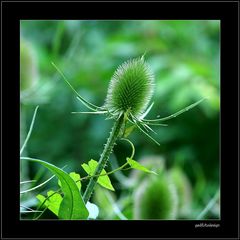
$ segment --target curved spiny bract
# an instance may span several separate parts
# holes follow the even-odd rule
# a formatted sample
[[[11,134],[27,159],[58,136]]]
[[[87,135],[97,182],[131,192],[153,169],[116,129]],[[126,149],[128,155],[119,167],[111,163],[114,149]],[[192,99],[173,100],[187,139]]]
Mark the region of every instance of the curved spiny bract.
[[[138,117],[142,115],[145,109],[146,109],[153,94],[154,86],[154,77],[152,72],[142,57],[140,58],[133,59],[125,62],[117,68],[110,82],[104,106],[112,114],[116,117],[123,113],[130,113],[136,117]]]

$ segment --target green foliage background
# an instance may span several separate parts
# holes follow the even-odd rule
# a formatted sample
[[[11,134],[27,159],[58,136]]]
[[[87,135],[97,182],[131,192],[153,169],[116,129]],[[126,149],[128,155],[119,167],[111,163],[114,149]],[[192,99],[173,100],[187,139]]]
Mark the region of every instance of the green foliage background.
[[[158,127],[154,128],[158,134],[154,136],[161,146],[155,144],[138,131],[134,131],[130,138],[135,145],[136,151],[135,160],[140,159],[149,155],[158,155],[164,158],[167,170],[176,167],[181,168],[188,178],[193,188],[193,210],[190,216],[194,217],[201,212],[219,188],[219,167],[220,163],[219,148],[220,74],[220,50],[219,43],[220,21],[154,21],[150,20],[132,21],[67,21],[21,21],[21,97],[21,140],[24,138],[29,127],[35,106],[40,105],[33,132],[29,143],[25,152],[25,156],[37,157],[61,167],[67,165],[67,170],[82,173],[81,164],[91,159],[98,159],[112,125],[112,120],[104,120],[104,116],[92,115],[73,115],[72,111],[86,111],[51,64],[52,60],[64,72],[68,79],[81,95],[96,105],[102,105],[106,96],[109,80],[120,63],[131,58],[140,56],[146,52],[146,59],[155,74],[155,81],[156,85],[153,100],[155,104],[148,118],[154,118],[159,114],[163,117],[175,112],[203,97],[209,97],[209,99],[190,111],[168,122],[169,127]],[[31,164],[21,164],[21,180],[34,179],[43,179],[51,175],[46,170]],[[127,144],[119,142],[112,157],[107,169],[112,169],[112,163],[117,161],[119,165],[123,164],[130,151]],[[120,196],[124,190],[119,182],[118,175],[110,177],[116,190],[116,197]],[[209,218],[219,217],[219,209],[214,213],[209,214]],[[25,200],[35,197],[28,195]],[[40,192],[44,192],[47,188],[43,188]],[[25,53],[32,56],[24,56]],[[50,183],[53,187],[55,182]]]

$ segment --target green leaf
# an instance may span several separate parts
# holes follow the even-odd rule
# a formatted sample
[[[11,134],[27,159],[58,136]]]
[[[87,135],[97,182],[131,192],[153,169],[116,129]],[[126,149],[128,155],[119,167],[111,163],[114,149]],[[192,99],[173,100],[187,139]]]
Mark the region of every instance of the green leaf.
[[[80,174],[74,172],[70,172],[72,173],[69,173],[69,176],[75,181],[78,188],[80,191],[81,187]]]
[[[148,169],[142,165],[140,164],[136,161],[130,158],[127,158],[127,161],[132,168],[142,171],[149,173],[155,174],[158,175],[157,173]]]
[[[69,220],[80,219],[87,219],[89,214],[76,183],[75,182],[68,174],[59,168],[53,165],[41,160],[36,159],[28,158],[28,160],[39,163],[47,168],[57,176],[61,182],[62,188],[62,190],[64,194],[64,196],[59,208],[58,217],[61,219]]]
[[[89,164],[84,163],[80,166],[82,166],[86,173],[90,175],[90,176],[93,175],[93,174],[89,166],[87,165]]]
[[[38,200],[42,203],[45,201],[44,205],[50,210],[57,216],[58,216],[59,210],[60,205],[62,201],[62,196],[58,193],[51,190],[47,192],[47,195],[49,198],[46,200],[46,197],[42,196],[44,195],[39,194],[36,196]],[[50,197],[48,196],[52,196]]]
[[[98,165],[98,162],[92,159],[87,163],[89,164],[85,164],[85,163],[81,165],[86,172],[91,176],[93,176]],[[103,187],[104,187],[110,190],[115,191],[111,183],[110,178],[106,175],[102,176],[99,176],[97,182],[98,183]],[[106,174],[106,171],[103,169],[100,175],[105,174]]]
[[[75,182],[80,192],[81,188],[80,174],[74,172],[70,172],[72,173],[69,173],[69,175]],[[61,182],[62,181],[58,180],[58,184],[61,188]]]

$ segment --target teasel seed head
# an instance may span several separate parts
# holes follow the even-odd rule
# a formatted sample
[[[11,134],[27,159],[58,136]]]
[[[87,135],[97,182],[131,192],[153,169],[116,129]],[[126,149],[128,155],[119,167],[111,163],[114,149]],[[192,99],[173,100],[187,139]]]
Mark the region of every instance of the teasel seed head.
[[[153,94],[154,86],[154,77],[152,72],[142,56],[142,57],[137,58],[129,60],[120,65],[115,72],[110,82],[104,106],[112,115],[117,117],[123,113],[131,113],[133,116],[138,117],[142,115],[145,109],[146,109]]]
[[[175,185],[172,182],[165,174],[160,174],[156,177],[152,177],[147,179],[139,185],[134,195],[134,219],[165,219],[169,220],[172,219],[176,219],[177,215],[178,198]]]
[[[143,56],[135,59],[129,60],[120,65],[115,72],[110,82],[108,89],[106,98],[103,106],[96,106],[85,99],[75,90],[61,70],[52,62],[53,65],[62,76],[64,80],[76,95],[78,100],[88,108],[91,112],[71,112],[75,114],[102,114],[107,115],[107,119],[113,119],[117,121],[123,120],[123,127],[121,130],[119,135],[125,136],[126,123],[129,122],[136,127],[150,139],[158,145],[160,145],[148,132],[150,131],[156,133],[150,126],[168,126],[164,124],[160,122],[171,119],[193,108],[207,98],[204,98],[192,104],[177,112],[166,117],[153,119],[147,119],[145,118],[153,106],[154,102],[153,102],[148,106],[150,100],[153,94],[154,86],[154,77],[152,72],[147,64],[144,60],[144,54]]]

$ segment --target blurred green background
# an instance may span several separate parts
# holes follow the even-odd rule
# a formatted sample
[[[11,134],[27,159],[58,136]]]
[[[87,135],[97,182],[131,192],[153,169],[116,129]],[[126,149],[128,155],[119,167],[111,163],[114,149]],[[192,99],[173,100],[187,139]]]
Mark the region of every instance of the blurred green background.
[[[109,82],[118,65],[128,59],[140,56],[146,52],[145,58],[154,72],[156,86],[153,98],[154,106],[149,114],[148,118],[155,118],[159,114],[163,117],[173,113],[204,97],[209,98],[195,108],[174,119],[168,121],[168,127],[155,127],[154,129],[158,134],[153,137],[162,145],[158,146],[137,130],[132,133],[130,137],[136,148],[135,160],[139,161],[144,158],[157,158],[156,162],[163,161],[165,173],[175,169],[180,169],[188,180],[191,190],[191,202],[189,202],[188,212],[184,214],[184,218],[196,219],[219,190],[219,167],[220,163],[219,148],[220,75],[220,49],[219,44],[220,22],[215,20],[207,21],[177,21],[155,21],[151,20],[129,21],[77,21],[69,20],[65,21],[21,21],[20,25],[21,61],[20,85],[21,89],[21,131],[20,135],[22,144],[30,125],[35,107],[40,105],[31,138],[23,155],[38,158],[62,167],[66,165],[65,171],[76,171],[83,175],[81,164],[91,159],[98,160],[110,131],[113,122],[98,115],[73,115],[71,111],[82,111],[86,110],[63,80],[51,63],[54,62],[65,74],[70,82],[81,95],[96,105],[103,105]],[[134,201],[131,197],[135,190],[136,185],[130,183],[135,171],[127,171],[110,176],[117,192],[111,193],[97,189],[98,195],[93,198],[101,210],[99,217],[103,219],[121,219],[122,215],[129,219],[134,218]],[[21,162],[21,181],[32,179],[36,179],[39,183],[51,175],[48,171],[35,164]],[[110,170],[122,164],[130,153],[130,149],[126,142],[119,142],[106,169]],[[37,203],[34,195],[56,188],[56,180],[52,180],[48,185],[35,191],[21,195],[21,203],[33,208]],[[219,198],[203,218],[219,218]],[[26,213],[22,218],[32,218]],[[120,208],[120,215],[116,208]]]

